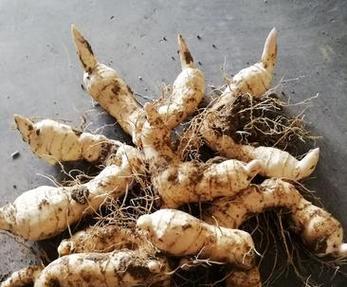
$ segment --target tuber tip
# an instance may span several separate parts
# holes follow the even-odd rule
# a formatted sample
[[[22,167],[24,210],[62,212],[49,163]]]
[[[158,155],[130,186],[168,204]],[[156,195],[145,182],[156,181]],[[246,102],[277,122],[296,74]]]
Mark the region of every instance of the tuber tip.
[[[344,244],[341,244],[340,248],[339,246],[338,255],[340,257],[347,257],[347,243],[342,243]]]
[[[272,72],[277,61],[277,31],[275,27],[274,26],[266,38],[261,59],[261,61],[267,71]]]
[[[247,162],[246,168],[248,175],[248,176],[252,178],[258,174],[262,169],[262,164],[260,160],[253,160],[248,163]]]
[[[158,261],[154,260],[150,260],[147,264],[147,266],[148,270],[152,273],[157,274],[161,272],[161,265]]]
[[[76,26],[73,23],[71,26],[71,32],[74,44],[82,66],[84,70],[88,73],[92,73],[92,72],[95,67],[97,63],[97,62],[91,47],[89,43],[83,36]]]
[[[57,250],[60,257],[63,256],[67,255],[72,253],[73,249],[73,243],[71,241],[67,240],[63,240],[59,245]]]
[[[152,223],[150,215],[145,214],[145,215],[140,216],[137,220],[136,226],[141,229],[144,230],[149,230],[149,229],[152,224]]]
[[[298,174],[296,178],[298,180],[307,177],[314,171],[319,160],[320,149],[319,148],[315,148],[315,149],[310,150],[305,156],[304,158],[300,160],[298,166],[297,165],[298,173]]]
[[[23,140],[27,142],[31,133],[34,128],[34,123],[28,118],[21,116],[17,114],[14,114],[14,118],[17,128],[21,134],[23,138]]]
[[[177,39],[178,43],[179,53],[182,70],[189,67],[194,67],[194,61],[190,51],[189,50],[187,45],[186,42],[181,34],[178,34]]]

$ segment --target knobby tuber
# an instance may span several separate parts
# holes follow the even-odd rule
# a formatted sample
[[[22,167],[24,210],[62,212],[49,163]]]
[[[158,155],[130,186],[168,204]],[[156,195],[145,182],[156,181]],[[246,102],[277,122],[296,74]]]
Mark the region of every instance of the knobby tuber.
[[[207,258],[216,261],[226,262],[242,268],[249,269],[255,264],[255,254],[253,241],[249,233],[239,230],[226,228],[208,224],[200,220],[185,212],[173,209],[162,209],[150,214],[141,216],[137,221],[137,227],[141,230],[145,232],[151,242],[158,248],[163,251],[175,256],[197,255],[201,258]]]
[[[330,255],[338,257],[342,257],[347,255],[347,244],[343,244],[343,230],[341,224],[329,213],[323,209],[314,205],[303,197],[295,187],[294,185],[280,179],[273,178],[265,181],[259,186],[254,185],[243,191],[234,197],[217,199],[205,218],[207,222],[212,223],[217,222],[218,225],[230,228],[238,228],[249,216],[263,212],[268,208],[283,207],[289,209],[293,228],[301,237],[306,245],[312,249],[317,255]]]
[[[30,119],[15,114],[15,120],[17,127],[21,134],[24,141],[28,143],[34,154],[52,164],[59,162],[70,161],[75,161],[83,159],[92,162],[100,162],[104,160],[114,151],[123,144],[115,140],[111,140],[102,135],[95,135],[76,130],[67,125],[48,119],[42,120],[34,124]]]
[[[261,167],[260,162],[255,160],[247,164],[234,160],[227,160],[220,163],[203,163],[194,161],[188,162],[181,162],[178,156],[170,147],[170,131],[166,129],[156,109],[154,104],[146,103],[145,108],[147,119],[142,129],[141,140],[143,146],[143,150],[146,160],[149,164],[153,187],[160,195],[163,201],[164,206],[173,208],[186,203],[192,202],[207,201],[220,196],[233,195],[248,186],[253,178],[259,171]]]
[[[64,230],[70,225],[80,220],[83,215],[89,214],[97,210],[104,201],[109,197],[118,197],[124,194],[131,185],[135,174],[141,171],[143,167],[142,156],[140,152],[136,149],[126,145],[119,147],[116,154],[113,159],[114,164],[109,165],[95,178],[84,184],[79,184],[69,187],[59,187],[43,186],[25,192],[16,199],[14,203],[10,203],[0,208],[0,229],[6,230],[12,233],[19,235],[25,239],[36,240],[40,240],[55,236]]]

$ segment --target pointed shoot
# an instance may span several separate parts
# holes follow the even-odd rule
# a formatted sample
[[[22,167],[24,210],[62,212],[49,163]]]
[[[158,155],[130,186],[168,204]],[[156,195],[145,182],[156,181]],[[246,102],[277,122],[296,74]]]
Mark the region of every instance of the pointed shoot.
[[[28,142],[29,137],[32,132],[33,132],[34,128],[34,123],[29,119],[19,115],[15,114],[14,117],[17,128],[21,134],[25,142]]]
[[[82,66],[85,71],[90,74],[94,69],[97,63],[97,61],[95,57],[91,47],[87,40],[84,38],[75,25],[71,24],[71,31],[73,40],[77,51],[77,55],[78,55]]]
[[[263,51],[261,59],[261,61],[266,69],[270,72],[272,72],[276,64],[277,60],[277,33],[276,28],[273,28],[267,37],[266,41],[265,42]]]
[[[180,59],[182,70],[189,67],[194,67],[194,61],[192,56],[182,35],[180,34],[179,33],[177,38],[179,51]]]

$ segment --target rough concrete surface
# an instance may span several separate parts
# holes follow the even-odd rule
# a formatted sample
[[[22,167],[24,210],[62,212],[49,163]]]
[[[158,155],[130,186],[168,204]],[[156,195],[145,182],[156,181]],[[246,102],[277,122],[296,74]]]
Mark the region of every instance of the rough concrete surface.
[[[113,120],[92,105],[91,100],[81,88],[81,71],[70,36],[70,24],[74,22],[89,39],[99,59],[116,68],[137,93],[152,98],[158,96],[161,82],[172,83],[179,71],[176,42],[176,35],[179,31],[185,36],[196,60],[200,61],[208,83],[216,85],[223,83],[223,68],[229,74],[234,74],[242,68],[259,59],[265,37],[272,27],[276,26],[279,33],[279,59],[274,84],[284,78],[283,88],[295,103],[320,93],[312,108],[306,111],[306,118],[314,132],[322,137],[317,143],[321,148],[321,159],[313,178],[307,182],[308,186],[317,191],[327,209],[335,215],[347,230],[347,178],[347,108],[347,1],[234,0],[212,1],[110,1],[75,0],[67,1],[33,1],[1,0],[0,5],[0,74],[0,175],[1,205],[13,200],[24,191],[43,184],[51,184],[49,180],[41,175],[59,176],[58,168],[52,167],[34,157],[13,128],[13,113],[19,113],[27,116],[68,120],[71,125],[79,126],[81,115],[90,110],[87,115],[93,129],[102,124],[114,124]],[[4,275],[28,264],[35,257],[31,251],[5,233],[0,235],[0,275]],[[331,281],[324,272],[320,277],[325,286],[347,286],[347,279],[339,274]],[[290,273],[271,286],[298,286],[302,284]],[[117,127],[111,126],[103,131],[110,136],[124,138]],[[17,159],[12,159],[10,155],[17,150],[21,153]]]

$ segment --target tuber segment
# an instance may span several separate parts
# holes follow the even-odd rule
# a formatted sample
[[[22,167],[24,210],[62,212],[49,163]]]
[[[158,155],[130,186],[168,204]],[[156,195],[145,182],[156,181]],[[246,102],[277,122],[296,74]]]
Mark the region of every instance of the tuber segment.
[[[238,228],[251,215],[263,212],[268,208],[283,207],[287,208],[291,211],[290,215],[293,229],[300,235],[306,245],[319,255],[330,255],[338,257],[347,255],[347,244],[343,243],[343,230],[341,224],[329,213],[323,209],[314,205],[303,197],[293,185],[280,179],[267,179],[259,186],[252,186],[233,197],[219,199],[214,202],[212,207],[205,218],[207,222],[211,223],[218,222],[219,226],[224,226],[230,228]]]
[[[67,125],[48,119],[42,120],[36,123],[34,123],[29,119],[19,115],[15,115],[15,120],[17,127],[22,136],[23,140],[29,144],[34,154],[52,164],[59,162],[70,161],[75,161],[84,159],[90,162],[102,161],[122,144],[117,141],[109,139],[102,135],[95,135],[78,131]]]
[[[59,256],[62,256],[74,253],[101,252],[101,253],[110,252],[117,249],[121,249],[126,248],[131,250],[138,249],[144,242],[142,237],[138,234],[127,228],[109,224],[105,226],[92,226],[85,229],[74,234],[68,239],[63,240],[58,247],[58,252]]]
[[[174,256],[197,255],[201,258],[207,258],[216,261],[226,262],[246,269],[250,268],[254,265],[255,261],[254,245],[251,236],[245,231],[230,229],[208,224],[184,212],[173,209],[162,209],[150,214],[140,216],[137,222],[137,227],[141,230],[145,231],[148,238],[157,248]]]
[[[94,212],[109,197],[118,197],[122,195],[133,182],[133,174],[139,172],[143,167],[141,154],[137,149],[123,144],[118,150],[113,159],[114,163],[108,166],[97,176],[85,184],[77,185],[70,187],[57,187],[43,186],[25,192],[16,199],[14,203],[10,203],[0,208],[0,229],[6,230],[12,233],[19,235],[25,239],[34,240],[40,240],[52,237],[58,234],[64,230],[70,225],[80,220],[85,215]]]
[[[25,267],[20,270],[13,273],[4,281],[0,284],[0,287],[22,287],[33,284],[40,273],[42,271],[43,267],[39,265],[30,265],[32,266]]]
[[[34,287],[49,287],[53,286],[68,287],[86,287],[88,286],[93,287],[98,286],[102,287],[129,286],[167,286],[169,279],[169,264],[165,258],[149,254],[141,250],[136,251],[126,250],[123,250],[110,253],[85,253],[73,254],[61,257],[54,261],[45,268],[38,277],[35,282]]]

